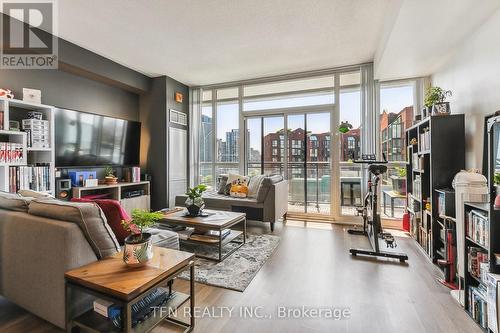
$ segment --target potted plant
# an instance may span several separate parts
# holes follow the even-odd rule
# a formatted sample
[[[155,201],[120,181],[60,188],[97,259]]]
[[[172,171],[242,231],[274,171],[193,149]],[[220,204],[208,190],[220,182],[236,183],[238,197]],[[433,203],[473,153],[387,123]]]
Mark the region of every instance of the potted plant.
[[[205,205],[204,201],[202,197],[202,193],[207,189],[207,185],[201,184],[189,189],[186,193],[188,197],[185,203],[186,208],[188,209],[189,215],[194,216],[199,216],[201,213]]]
[[[447,97],[451,97],[453,93],[449,90],[445,90],[440,87],[429,87],[426,91],[424,103],[427,108],[428,114],[438,114],[436,115],[445,114],[450,114],[450,107],[449,102],[446,102]]]
[[[397,167],[396,166],[397,175],[395,175],[391,176],[393,188],[394,191],[399,193],[401,194],[405,194],[406,192],[406,168],[402,167],[403,168]]]
[[[109,185],[112,185],[117,183],[117,177],[115,177],[113,168],[110,166],[106,166],[104,171],[105,177],[105,183]]]
[[[496,172],[493,180],[496,187],[496,196],[494,204],[495,209],[500,209],[500,172]]]
[[[132,219],[128,221],[122,221],[122,225],[124,229],[131,233],[124,241],[125,245],[123,255],[123,259],[126,264],[133,267],[141,266],[143,265],[153,258],[152,243],[152,234],[144,232],[145,228],[151,227],[159,220],[163,217],[163,214],[159,212],[152,212],[145,210],[134,209],[132,212]]]

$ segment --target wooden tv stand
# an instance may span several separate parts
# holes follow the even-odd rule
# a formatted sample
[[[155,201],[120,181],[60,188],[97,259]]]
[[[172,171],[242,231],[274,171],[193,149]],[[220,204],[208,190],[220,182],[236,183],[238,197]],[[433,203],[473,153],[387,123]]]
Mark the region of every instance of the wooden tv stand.
[[[102,199],[111,199],[119,201],[122,206],[129,215],[130,215],[133,209],[139,209],[150,210],[150,181],[142,181],[140,182],[121,182],[111,185],[100,185],[93,187],[72,187],[72,194],[74,198],[84,198],[90,195],[107,195]],[[126,198],[126,193],[135,190],[144,190],[144,195],[130,198]]]

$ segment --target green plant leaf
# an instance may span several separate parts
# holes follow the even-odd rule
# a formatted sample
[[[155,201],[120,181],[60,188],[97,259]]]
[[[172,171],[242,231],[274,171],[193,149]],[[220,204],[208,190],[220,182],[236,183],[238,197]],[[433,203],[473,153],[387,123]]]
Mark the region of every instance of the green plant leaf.
[[[134,248],[134,257],[140,262],[144,262],[148,260],[147,256],[148,246],[149,248],[148,243],[144,243],[142,246]]]

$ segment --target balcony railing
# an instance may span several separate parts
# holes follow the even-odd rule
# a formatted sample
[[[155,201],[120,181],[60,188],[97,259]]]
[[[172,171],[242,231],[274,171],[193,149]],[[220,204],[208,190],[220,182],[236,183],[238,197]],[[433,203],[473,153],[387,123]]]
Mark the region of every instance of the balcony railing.
[[[289,189],[288,198],[290,211],[304,211],[304,206],[308,207],[308,212],[319,212],[323,214],[330,214],[331,200],[331,194],[332,170],[329,162],[288,162],[288,173],[286,177],[289,183]],[[340,162],[340,204],[343,215],[355,215],[355,206],[362,205],[362,165],[349,162]],[[285,162],[248,162],[248,175],[267,174],[279,174],[285,176]],[[404,167],[404,164],[390,163],[388,167],[388,172],[383,176],[380,187],[381,191],[393,191],[393,185],[392,176],[398,176],[397,167]],[[238,163],[216,163],[215,168],[215,181],[221,174],[239,173]],[[215,183],[212,174],[213,165],[209,163],[201,163],[200,176],[201,182],[211,186]],[[395,218],[402,218],[404,200],[396,199],[394,203]],[[380,201],[382,206],[387,205],[387,211],[391,213],[390,202],[384,202],[382,197]]]

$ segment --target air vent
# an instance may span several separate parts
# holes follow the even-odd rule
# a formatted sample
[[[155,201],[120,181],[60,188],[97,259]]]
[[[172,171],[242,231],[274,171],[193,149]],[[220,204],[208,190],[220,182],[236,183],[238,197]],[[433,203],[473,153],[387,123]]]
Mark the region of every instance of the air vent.
[[[171,109],[170,110],[170,122],[173,123],[181,125],[187,126],[187,115],[184,113]]]

